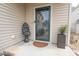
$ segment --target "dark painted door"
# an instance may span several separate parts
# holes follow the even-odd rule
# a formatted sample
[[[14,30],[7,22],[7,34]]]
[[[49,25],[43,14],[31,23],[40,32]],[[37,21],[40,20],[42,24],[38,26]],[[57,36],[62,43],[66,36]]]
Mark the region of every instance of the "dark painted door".
[[[50,37],[50,6],[46,6],[46,7],[37,8],[36,7],[35,12],[36,22],[35,20],[36,24],[36,40],[45,41],[49,41]]]

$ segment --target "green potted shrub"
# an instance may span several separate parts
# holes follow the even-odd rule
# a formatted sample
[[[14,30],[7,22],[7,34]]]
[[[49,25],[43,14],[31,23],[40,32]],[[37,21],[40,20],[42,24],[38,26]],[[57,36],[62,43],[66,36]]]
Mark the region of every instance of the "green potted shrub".
[[[67,26],[65,25],[59,28],[60,35],[61,34],[63,34],[64,35],[67,30]]]
[[[59,32],[57,36],[57,47],[60,48],[65,48],[66,39],[66,35],[65,34],[67,30],[67,26],[65,24],[63,27],[62,25],[59,29]]]

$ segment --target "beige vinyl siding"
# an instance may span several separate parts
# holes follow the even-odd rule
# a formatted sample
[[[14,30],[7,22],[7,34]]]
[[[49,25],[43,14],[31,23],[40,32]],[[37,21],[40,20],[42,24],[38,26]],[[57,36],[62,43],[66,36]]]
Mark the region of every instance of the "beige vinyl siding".
[[[69,25],[68,22],[69,24],[68,20],[69,22],[69,4],[67,3],[54,3],[50,4],[26,4],[26,21],[29,23],[31,31],[31,36],[29,37],[33,40],[35,40],[35,26],[34,19],[35,21],[34,14],[34,8],[47,6],[48,5],[52,6],[51,7],[52,12],[51,13],[51,23],[50,27],[51,25],[50,29],[51,27],[50,35],[50,39],[51,43],[57,43],[57,39],[58,29],[59,27],[66,24]],[[68,33],[67,32],[67,34],[68,34]],[[68,40],[68,39],[67,38],[67,40]]]
[[[22,32],[21,31],[22,25],[25,21],[25,5],[23,4],[0,4],[0,49],[3,49],[10,46],[18,43],[22,41],[23,39]]]
[[[54,38],[56,38],[52,41],[56,43],[57,42],[57,38],[58,30],[61,26],[66,25],[70,26],[69,25],[69,12],[70,6],[69,8],[70,4],[65,3],[59,4],[61,3],[57,4],[53,4],[53,18],[54,22],[53,20],[54,24],[53,28]],[[68,32],[65,34],[67,35],[66,39],[68,42]],[[67,43],[67,42],[66,41],[66,43]]]

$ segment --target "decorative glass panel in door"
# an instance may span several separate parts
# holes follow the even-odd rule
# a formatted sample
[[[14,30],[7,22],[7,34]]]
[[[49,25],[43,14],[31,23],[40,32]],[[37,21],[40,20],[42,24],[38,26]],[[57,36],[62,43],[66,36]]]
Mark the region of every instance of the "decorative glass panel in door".
[[[36,22],[35,20],[36,24],[36,40],[45,41],[49,41],[50,33],[50,6],[46,6],[46,7],[37,8],[36,7],[35,12]]]

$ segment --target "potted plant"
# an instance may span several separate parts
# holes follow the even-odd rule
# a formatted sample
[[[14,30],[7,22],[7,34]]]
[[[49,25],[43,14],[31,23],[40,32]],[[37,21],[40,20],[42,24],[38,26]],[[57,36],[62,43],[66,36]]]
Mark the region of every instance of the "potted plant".
[[[66,39],[66,35],[65,34],[67,30],[67,26],[65,24],[63,27],[62,25],[59,29],[59,34],[57,36],[57,47],[60,48],[65,48]]]
[[[63,34],[64,35],[67,29],[67,26],[65,25],[59,28],[60,35],[61,34]]]

